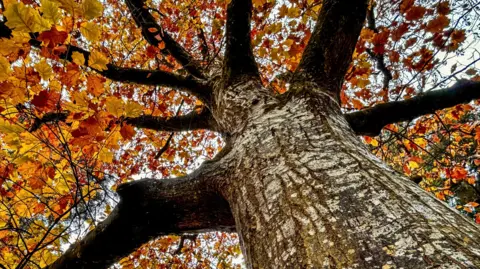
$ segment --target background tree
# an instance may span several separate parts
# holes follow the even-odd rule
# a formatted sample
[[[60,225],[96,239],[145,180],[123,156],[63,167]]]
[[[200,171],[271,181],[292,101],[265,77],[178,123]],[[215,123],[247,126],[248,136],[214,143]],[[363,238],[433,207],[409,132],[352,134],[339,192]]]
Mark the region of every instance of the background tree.
[[[141,1],[55,0],[25,1],[2,1],[2,21],[0,27],[0,134],[2,138],[0,157],[0,254],[2,268],[94,268],[116,267],[169,268],[175,265],[185,268],[238,266],[239,249],[235,234],[202,234],[208,231],[239,232],[248,267],[343,267],[347,266],[424,268],[428,266],[479,267],[479,231],[472,222],[480,222],[477,175],[479,131],[476,98],[480,95],[478,79],[478,5],[475,1],[365,1],[303,0],[293,1],[255,0]],[[355,137],[361,135],[371,151],[468,217],[463,218],[378,162]]]

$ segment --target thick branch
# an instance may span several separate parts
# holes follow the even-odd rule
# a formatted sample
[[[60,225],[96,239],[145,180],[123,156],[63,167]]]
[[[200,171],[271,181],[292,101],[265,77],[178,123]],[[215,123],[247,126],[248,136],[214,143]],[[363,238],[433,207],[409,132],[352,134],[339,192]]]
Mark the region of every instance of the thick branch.
[[[154,238],[162,235],[219,231],[225,231],[230,232],[234,230],[234,221],[227,202],[217,194],[209,190],[204,184],[206,178],[195,174],[182,178],[161,180],[151,179],[146,179],[121,185],[117,190],[121,198],[121,201],[107,219],[90,232],[80,241],[74,244],[56,261],[47,269],[58,269],[62,268],[75,269],[85,269],[106,268],[113,263],[132,252],[143,244]]]
[[[161,131],[168,131],[173,132],[193,130],[204,129],[218,131],[218,127],[215,120],[207,109],[205,109],[199,114],[193,111],[188,114],[181,116],[176,116],[169,118],[147,115],[142,116],[134,118],[127,118],[126,122],[136,127],[149,129]]]
[[[196,77],[204,79],[206,77],[202,72],[201,64],[198,62],[177,42],[158,24],[146,6],[144,0],[126,0],[127,5],[138,27],[142,28],[142,34],[149,44],[153,46],[158,46],[161,41],[163,41],[165,45],[165,49],[192,75]],[[151,30],[156,28],[156,31]]]
[[[207,109],[205,109],[199,114],[193,111],[188,114],[180,116],[176,116],[169,118],[156,116],[146,115],[134,118],[125,118],[127,123],[138,128],[152,129],[152,130],[172,132],[188,131],[192,130],[205,129],[219,132],[218,125],[215,120]],[[44,124],[57,121],[65,122],[69,113],[68,111],[62,111],[60,112],[53,112],[47,113],[41,118],[36,118],[28,131],[32,132],[37,130]]]
[[[397,101],[381,104],[356,112],[350,113],[345,115],[353,130],[359,135],[365,135],[374,136],[378,135],[383,127],[388,124],[415,119],[420,116],[432,113],[438,110],[469,102],[480,97],[480,81],[475,81],[461,80],[451,87],[435,91],[431,91],[403,101]]]
[[[147,85],[153,85],[170,87],[184,90],[195,96],[199,97],[202,101],[207,102],[209,101],[210,90],[206,83],[205,83],[200,80],[190,77],[185,77],[173,74],[173,73],[157,70],[145,70],[119,67],[108,63],[107,68],[109,69],[102,71],[96,71],[108,78],[115,81],[133,83]],[[66,52],[60,55],[60,58],[72,61],[72,56],[73,52],[79,52],[83,54],[87,65],[90,52],[75,46],[68,45]]]
[[[315,83],[321,88],[338,98],[343,81],[344,76],[349,66],[354,49],[365,19],[367,10],[368,0],[325,0],[323,4],[313,33],[298,67],[294,79],[293,83],[309,80]]]
[[[224,69],[223,74],[225,81],[229,84],[235,83],[240,77],[259,78],[259,71],[253,54],[250,33],[250,24],[252,13],[252,0],[232,0],[228,6],[227,11],[226,36],[226,48],[224,60]]]

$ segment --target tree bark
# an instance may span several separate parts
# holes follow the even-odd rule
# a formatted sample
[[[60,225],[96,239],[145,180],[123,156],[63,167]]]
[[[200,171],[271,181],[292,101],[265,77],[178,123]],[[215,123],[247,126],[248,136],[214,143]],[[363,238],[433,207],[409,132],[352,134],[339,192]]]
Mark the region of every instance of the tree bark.
[[[252,113],[247,125],[234,141],[232,150],[221,159],[225,163],[229,163],[230,177],[217,183],[217,187],[229,203],[241,241],[248,268],[480,268],[480,231],[472,222],[451,209],[444,203],[422,190],[412,182],[388,168],[369,152],[356,136],[342,114],[338,103],[322,89],[311,89],[295,96],[285,103],[269,109],[267,113]]]

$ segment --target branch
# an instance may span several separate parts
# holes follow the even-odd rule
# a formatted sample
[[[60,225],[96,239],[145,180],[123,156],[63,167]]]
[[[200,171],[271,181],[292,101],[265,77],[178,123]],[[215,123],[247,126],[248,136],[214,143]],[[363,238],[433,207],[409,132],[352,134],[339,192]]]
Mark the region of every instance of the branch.
[[[372,59],[373,58],[377,63],[377,68],[382,72],[384,76],[383,83],[383,89],[388,89],[390,81],[394,78],[393,77],[391,71],[387,67],[385,63],[385,56],[383,53],[379,54],[377,54],[371,50],[370,49],[366,49],[366,51]],[[371,7],[368,11],[367,18],[367,27],[376,33],[378,33],[378,29],[376,27],[376,23],[374,11],[374,6],[373,3]]]
[[[236,82],[240,77],[259,78],[259,71],[253,54],[250,33],[250,24],[252,13],[252,0],[232,0],[227,8],[226,39],[226,48],[225,52],[223,76],[228,85]]]
[[[96,70],[97,72],[110,79],[115,81],[148,85],[164,86],[178,89],[182,89],[199,98],[205,102],[209,102],[210,89],[207,84],[195,78],[176,75],[172,73],[158,70],[145,70],[130,68],[125,68],[110,64],[107,64],[107,70],[102,71]],[[67,51],[59,56],[61,58],[72,62],[72,56],[73,52],[79,52],[83,54],[87,65],[90,52],[78,47],[70,45],[67,45]]]
[[[69,113],[64,111],[62,112],[51,112],[47,113],[41,118],[35,118],[34,122],[33,123],[29,128],[29,132],[33,132],[37,130],[44,124],[58,121],[65,122],[67,118]]]
[[[159,180],[153,179],[145,179],[124,184],[118,187],[117,191],[121,198],[120,202],[107,219],[90,232],[80,241],[74,244],[56,261],[47,268],[52,269],[68,268],[73,269],[87,268],[91,269],[100,268],[105,268],[132,252],[143,244],[158,236],[173,234],[196,233],[214,231],[221,231],[232,232],[234,228],[234,221],[227,202],[217,194],[209,190],[204,184],[209,178],[198,172],[192,175],[181,178]]]
[[[338,99],[345,74],[349,66],[354,49],[365,19],[369,0],[325,0],[323,4],[312,36],[306,48],[296,72],[294,79],[293,84],[304,82],[306,80],[313,82],[321,89],[328,92]]]
[[[145,0],[125,0],[126,3],[137,25],[142,30],[142,34],[149,44],[157,47],[162,40],[165,44],[165,48],[190,74],[196,77],[204,79],[206,78],[202,71],[201,65],[178,43],[159,25],[151,14],[149,10],[145,5]],[[156,31],[151,30],[156,28]]]
[[[420,116],[433,113],[437,110],[448,108],[459,104],[463,104],[480,98],[480,81],[475,81],[461,80],[451,87],[434,91],[430,91],[407,100],[397,101],[381,104],[359,111],[344,115],[354,131],[358,135],[363,135],[374,136],[378,135],[383,127],[388,124],[415,119]]]
[[[153,129],[151,130],[174,132],[186,131],[204,129],[215,131],[219,131],[218,125],[216,121],[208,110],[206,109],[199,114],[193,111],[185,115],[180,116],[176,116],[169,118],[156,116],[146,115],[134,118],[126,118],[125,121],[129,124],[135,127],[140,128]],[[47,113],[41,118],[36,118],[28,131],[33,132],[37,130],[44,124],[57,121],[65,122],[70,112],[68,111],[63,111],[59,112],[53,112]]]
[[[202,112],[199,115],[197,112],[193,111],[185,115],[180,116],[176,116],[169,118],[147,115],[142,116],[134,118],[127,118],[126,122],[138,128],[143,128],[160,131],[165,131],[174,132],[194,130],[202,129],[206,129],[214,131],[219,131],[218,125],[208,109],[204,108]]]

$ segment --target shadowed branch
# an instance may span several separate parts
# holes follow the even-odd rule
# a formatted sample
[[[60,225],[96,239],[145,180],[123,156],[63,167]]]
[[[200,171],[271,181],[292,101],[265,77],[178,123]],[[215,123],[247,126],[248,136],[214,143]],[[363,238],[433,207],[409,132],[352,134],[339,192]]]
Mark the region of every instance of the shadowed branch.
[[[461,80],[451,87],[421,94],[409,99],[401,101],[397,101],[381,104],[355,112],[344,115],[356,134],[374,136],[378,135],[383,127],[388,124],[415,119],[420,116],[432,113],[438,110],[452,107],[459,104],[463,104],[480,98],[480,81],[475,81]]]
[[[142,30],[142,34],[149,44],[153,46],[158,46],[162,40],[165,45],[165,49],[192,75],[202,79],[206,78],[202,71],[202,68],[199,62],[195,60],[191,54],[190,54],[163,29],[156,21],[146,6],[144,0],[125,0],[126,3],[137,25]]]
[[[259,78],[259,72],[253,53],[250,35],[250,24],[252,13],[252,0],[232,0],[227,8],[226,39],[226,48],[224,60],[224,65],[223,76],[228,85],[235,83],[243,77],[248,79],[255,78]]]
[[[368,0],[325,0],[323,4],[313,33],[300,62],[293,80],[293,84],[302,83],[306,80],[316,83],[318,87],[332,94],[335,98],[339,99],[339,95],[345,74],[350,64],[352,55],[365,19],[367,11]]]
[[[209,190],[204,183],[207,178],[200,172],[181,178],[159,180],[155,179],[145,179],[124,184],[118,187],[117,191],[122,200],[105,221],[101,222],[95,229],[90,232],[80,241],[74,244],[57,260],[46,269],[53,269],[67,268],[72,269],[88,268],[92,269],[105,268],[132,252],[143,244],[161,235],[207,232],[212,231],[223,231],[230,232],[234,230],[234,221],[227,202],[217,194]]]

